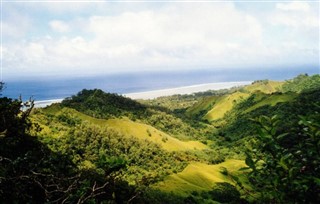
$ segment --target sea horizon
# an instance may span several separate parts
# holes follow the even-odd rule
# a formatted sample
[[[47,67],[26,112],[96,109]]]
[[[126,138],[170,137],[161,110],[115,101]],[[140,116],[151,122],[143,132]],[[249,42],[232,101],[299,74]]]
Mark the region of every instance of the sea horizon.
[[[199,92],[203,92],[213,90],[229,89],[230,88],[242,86],[247,85],[252,83],[254,81],[241,81],[237,82],[220,82],[212,83],[198,84],[187,86],[182,86],[164,89],[159,89],[148,91],[119,94],[120,95],[130,98],[134,100],[140,99],[144,100],[153,99],[160,97],[176,95],[181,94],[179,95],[191,94]],[[58,103],[62,102],[65,98],[57,98],[55,99],[51,99],[35,101],[35,107],[44,107],[48,105],[50,105],[54,103]]]
[[[237,82],[251,82],[257,80],[261,80],[265,79],[281,81],[294,78],[296,76],[303,73],[312,74],[318,74],[317,68],[311,69],[300,69],[287,69],[286,70],[276,69],[266,72],[262,69],[242,71],[232,70],[227,71],[199,70],[188,70],[176,72],[150,72],[122,73],[96,76],[78,77],[70,77],[66,76],[63,78],[43,77],[34,79],[27,77],[19,79],[13,79],[5,81],[5,88],[2,92],[2,96],[17,99],[21,96],[23,100],[27,100],[31,97],[34,101],[43,101],[63,99],[76,94],[83,89],[100,89],[106,92],[134,97],[138,97],[143,93],[143,98],[153,97],[154,91],[159,91],[163,94],[163,90],[170,89],[174,89],[184,87],[201,86],[208,84],[226,83]],[[180,90],[180,93],[189,93],[189,90]],[[206,88],[204,87],[199,91],[202,91]]]

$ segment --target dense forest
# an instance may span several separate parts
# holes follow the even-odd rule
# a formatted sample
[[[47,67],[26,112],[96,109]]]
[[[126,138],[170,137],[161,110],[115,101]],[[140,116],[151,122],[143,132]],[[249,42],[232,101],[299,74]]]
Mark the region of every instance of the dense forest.
[[[42,108],[35,108],[32,100],[25,102],[0,96],[0,203],[320,203],[320,75],[301,74],[293,79],[282,81],[258,80],[249,85],[222,90],[201,92],[187,95],[176,95],[147,100],[136,101],[114,93],[107,93],[99,89],[89,90],[85,89],[61,102]],[[0,82],[0,93],[5,92],[4,84]]]

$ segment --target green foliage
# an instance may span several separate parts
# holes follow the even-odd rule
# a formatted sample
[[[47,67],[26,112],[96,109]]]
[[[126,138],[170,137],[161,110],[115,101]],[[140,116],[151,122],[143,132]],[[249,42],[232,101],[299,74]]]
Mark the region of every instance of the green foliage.
[[[195,139],[201,139],[201,136],[197,130],[186,123],[183,120],[172,115],[167,113],[154,110],[149,110],[151,115],[150,117],[145,118],[141,119],[146,123],[151,125],[163,131],[179,138],[183,138],[183,137]]]
[[[145,100],[140,100],[140,102],[149,106],[153,108],[154,109],[162,111],[170,111],[178,113],[185,113],[183,112],[189,108],[194,109],[195,109],[194,106],[198,107],[197,103],[202,101],[206,101],[207,98],[211,98],[214,96],[219,96],[233,92],[240,89],[239,87],[235,87],[228,89],[214,90],[210,90],[203,92],[199,92],[191,94],[186,94],[182,95],[180,94],[169,96],[159,97],[155,99]]]
[[[268,100],[275,97],[277,98],[279,94],[275,93],[271,95],[266,95],[260,96],[258,101],[254,102],[256,96],[254,95],[248,98],[249,102],[245,101],[234,108],[225,118],[226,125],[225,125],[219,129],[220,134],[227,136],[231,139],[232,142],[235,142],[244,138],[248,138],[249,135],[255,134],[256,128],[256,124],[252,122],[251,118],[256,118],[262,115],[267,115],[265,116],[271,117],[276,114],[282,122],[282,126],[278,128],[285,130],[294,127],[293,124],[296,124],[299,120],[295,115],[307,115],[312,113],[314,108],[313,104],[320,101],[320,89],[316,89],[312,90],[307,90],[293,97],[291,93],[286,93],[282,95],[289,95],[290,100],[278,103],[274,105],[267,104],[259,107],[249,112],[245,111],[253,105],[257,103],[261,103],[260,100]]]
[[[39,125],[33,125],[35,129],[31,130],[32,125],[28,118],[32,108],[22,110],[20,101],[7,98],[0,98],[1,119],[0,156],[0,203],[99,203],[103,202],[112,203],[119,203],[139,201],[143,203],[148,199],[148,195],[141,197],[141,190],[129,185],[119,177],[110,176],[115,172],[120,172],[130,162],[139,165],[148,160],[151,156],[155,156],[157,163],[159,158],[153,154],[157,151],[168,156],[168,154],[153,148],[151,144],[140,144],[135,140],[125,141],[123,145],[118,145],[123,141],[121,136],[102,138],[104,131],[93,126],[85,125],[69,111],[65,110],[56,115],[49,114],[43,115],[42,111],[36,111],[38,115],[45,124],[51,126],[53,130],[60,134],[60,138],[56,140],[46,134],[40,132]],[[121,157],[121,151],[131,151],[127,148],[141,146],[141,149],[135,148],[141,154],[134,153],[135,157],[130,159]],[[144,180],[147,176],[141,178],[141,185],[149,186],[150,179]],[[35,137],[28,134],[32,132],[39,134],[42,138],[43,144]],[[180,166],[172,163],[165,168]],[[147,163],[152,168],[161,168]],[[148,157],[142,159],[141,155],[145,155]],[[166,162],[171,160],[165,157]],[[109,140],[116,140],[114,143]],[[47,148],[48,143],[51,149]]]
[[[278,127],[280,126],[281,122],[277,116],[269,117],[263,116],[259,117],[258,122],[260,125],[259,133],[253,150],[247,153],[246,163],[251,170],[249,174],[249,180],[251,184],[260,195],[259,201],[265,202],[290,203],[320,203],[320,185],[318,181],[320,173],[320,122],[320,114],[319,116],[320,106],[315,105],[314,112],[306,116],[301,116],[299,122],[295,124],[295,128],[287,132],[279,131]],[[292,142],[288,143],[289,139]]]
[[[211,198],[211,199],[222,203],[239,203],[240,199],[240,194],[236,187],[226,182],[222,182],[220,183],[216,183],[216,184],[211,191],[205,193]]]
[[[161,204],[168,203],[181,204],[185,204],[185,200],[186,198],[175,194],[173,193],[162,192],[162,191],[155,189],[146,189],[146,190],[142,192],[141,197],[140,203],[148,203]],[[139,203],[139,200],[137,200],[137,203]]]
[[[32,104],[6,98],[0,98],[0,203],[14,202],[28,203],[32,202],[39,203],[49,202],[56,203],[240,203],[245,201],[240,199],[240,191],[242,196],[252,195],[251,201],[263,203],[320,203],[320,179],[319,104],[315,105],[320,101],[319,76],[300,75],[294,79],[288,81],[280,88],[283,83],[264,80],[256,81],[250,86],[218,91],[211,91],[187,95],[178,95],[138,102],[115,94],[105,93],[100,90],[84,90],[58,104],[45,109],[38,109],[33,112],[32,119],[36,124],[30,122],[29,116]],[[166,145],[172,141],[172,136],[188,141],[193,138],[206,143],[212,149],[197,149],[185,151],[167,151],[160,145]],[[204,116],[216,106],[220,99],[226,99],[228,111],[222,110],[221,117],[211,123],[203,120]],[[150,188],[163,180],[167,182],[162,190]],[[159,137],[158,130],[163,131],[158,145],[152,139]],[[122,132],[114,126],[110,121],[122,125]],[[229,183],[216,183],[222,181],[227,181],[238,185],[238,190]],[[0,95],[5,85],[0,81]],[[118,118],[107,122],[99,119]],[[228,169],[221,165],[224,160]],[[235,162],[229,158],[243,160]],[[236,170],[241,167],[242,175]],[[259,118],[257,122],[251,118]],[[124,126],[130,123],[130,128]],[[139,123],[140,129],[135,128]],[[187,192],[182,196],[181,191]],[[138,138],[136,134],[144,136]]]
[[[99,126],[84,121],[80,121],[74,113],[65,110],[55,115],[48,115],[43,113],[41,123],[50,128],[51,132],[40,132],[41,137],[41,141],[49,145],[52,150],[56,152],[60,152],[71,157],[74,163],[81,169],[94,169],[104,174],[108,174],[111,172],[117,172],[118,176],[127,181],[133,184],[140,183],[147,178],[151,182],[155,182],[170,174],[174,171],[181,171],[185,166],[184,159],[179,161],[174,157],[181,154],[166,152],[157,145],[149,141],[127,136],[123,135],[112,129]],[[71,120],[77,120],[76,126],[72,123],[64,123]],[[49,135],[54,133],[59,137],[53,137]],[[57,128],[61,131],[55,133]],[[42,113],[38,113],[39,119]],[[64,116],[62,121],[60,115]],[[166,142],[166,137],[163,142]]]
[[[106,174],[102,175],[97,171],[90,169],[78,169],[75,164],[71,161],[70,155],[53,152],[45,145],[38,141],[37,137],[29,135],[30,131],[31,123],[28,118],[33,106],[33,102],[23,103],[27,108],[21,109],[22,105],[21,101],[4,98],[0,98],[1,129],[0,146],[0,203],[80,203],[98,203],[102,201],[123,201],[132,199],[136,193],[135,190],[126,183],[118,181]],[[68,116],[58,115],[57,119],[65,124],[75,126]],[[111,160],[109,163],[109,169],[114,170],[119,168],[118,161]],[[126,188],[126,194],[119,193]],[[36,131],[40,131],[39,127],[35,125]]]
[[[283,92],[296,92],[298,93],[307,90],[319,89],[320,87],[320,74],[309,76],[306,74],[301,74],[291,80],[286,81],[286,82],[281,88]]]
[[[27,110],[24,112],[21,111],[22,106],[22,102],[19,100],[15,100],[5,97],[4,98],[0,98],[0,132],[2,136],[11,137],[19,137],[19,135],[23,135],[28,129],[31,125],[28,120],[27,117],[30,112],[30,111]]]
[[[86,114],[96,118],[101,118],[105,119],[112,118],[127,117],[134,121],[138,119],[157,128],[174,136],[180,137],[195,138],[199,139],[200,135],[196,129],[192,127],[185,121],[177,117],[165,108],[161,108],[150,106],[149,107],[131,99],[120,96],[116,94],[106,93],[101,90],[97,89],[93,90],[88,90],[84,89],[76,95],[66,99],[61,103],[62,106],[72,108],[78,111]]]
[[[122,116],[130,116],[134,115],[138,116],[142,114],[146,111],[146,107],[139,103],[135,101],[125,97],[115,94],[110,93],[106,93],[99,89],[89,90],[84,89],[76,95],[75,95],[70,98],[63,100],[62,105],[68,107],[73,108],[79,111],[97,118],[108,118],[113,116],[117,117]]]

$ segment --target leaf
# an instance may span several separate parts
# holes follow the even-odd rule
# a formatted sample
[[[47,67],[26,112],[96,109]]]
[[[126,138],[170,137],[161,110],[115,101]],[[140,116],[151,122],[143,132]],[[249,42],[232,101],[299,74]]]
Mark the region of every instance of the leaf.
[[[238,170],[239,171],[245,171],[251,169],[248,167],[243,167]]]
[[[273,127],[278,127],[280,125],[281,121],[279,120],[277,120],[273,122]]]
[[[237,176],[233,175],[230,175],[230,176],[235,182],[237,184],[241,187],[243,186],[240,180]]]
[[[283,157],[281,157],[280,161],[278,163],[281,167],[287,171],[288,171],[288,167],[285,162],[285,158]]]
[[[315,176],[314,180],[319,187],[320,185],[320,178],[316,178]]]
[[[289,178],[293,178],[292,177],[294,173],[294,170],[298,169],[296,167],[292,167],[289,171]]]
[[[251,169],[256,170],[255,164],[250,154],[246,153],[248,154],[246,154],[247,156],[245,160],[246,165],[250,167]]]
[[[272,121],[274,121],[278,119],[278,115],[273,115],[271,118]]]
[[[276,138],[279,140],[283,139],[283,138],[289,134],[290,133],[285,133],[278,135]]]

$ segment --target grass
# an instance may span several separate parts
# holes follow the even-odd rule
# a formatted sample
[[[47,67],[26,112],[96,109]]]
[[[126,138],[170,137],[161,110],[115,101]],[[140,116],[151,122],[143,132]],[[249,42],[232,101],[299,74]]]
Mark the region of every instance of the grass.
[[[233,108],[236,103],[249,97],[253,93],[259,91],[263,93],[270,94],[278,91],[284,82],[270,81],[265,82],[260,82],[249,85],[245,87],[239,91],[219,97],[219,98],[215,97],[211,97],[200,102],[193,107],[189,109],[189,114],[194,114],[199,112],[202,110],[207,110],[211,106],[213,106],[207,113],[203,118],[209,121],[213,121],[218,120],[223,118],[225,114]],[[283,102],[285,99],[284,97],[279,97],[279,101],[274,103]],[[265,103],[267,104],[271,101],[267,101]]]
[[[182,141],[169,135],[168,134],[153,127],[149,125],[138,122],[131,121],[127,118],[121,118],[105,120],[106,119],[97,119],[77,111],[73,109],[67,108],[63,108],[55,106],[51,107],[51,106],[42,110],[46,113],[53,114],[58,114],[64,111],[67,111],[83,121],[87,121],[93,124],[101,126],[106,126],[111,128],[128,137],[135,137],[141,140],[147,140],[157,144],[164,149],[168,151],[177,151],[196,150],[194,149],[200,150],[208,148],[206,145],[198,141]],[[42,128],[46,129],[50,130],[44,127]]]
[[[207,191],[211,189],[217,182],[228,182],[233,184],[232,179],[227,175],[222,174],[221,171],[222,168],[227,168],[230,173],[234,174],[238,174],[238,170],[245,165],[244,161],[231,159],[219,164],[214,165],[210,165],[202,163],[197,162],[189,164],[182,172],[176,174],[170,175],[164,179],[164,181],[157,183],[154,187],[167,192],[172,192],[180,195],[185,196],[189,194],[193,191]]]
[[[251,93],[256,91],[260,91],[264,93],[270,94],[278,91],[278,90],[284,83],[285,82],[273,81],[266,81],[268,82],[263,82],[255,83],[245,87],[244,89],[249,92]]]
[[[248,97],[249,95],[248,93],[236,92],[234,92],[234,93],[222,96],[222,97],[217,100],[215,105],[214,106],[204,117],[204,119],[206,119],[209,121],[217,120],[223,118],[225,114],[226,113],[232,109],[236,103]]]
[[[128,119],[111,119],[106,121],[106,125],[118,131],[123,134],[128,136],[132,136],[138,138],[142,140],[147,140],[155,143],[159,145],[164,149],[170,151],[181,151],[197,149],[201,150],[209,147],[200,142],[196,141],[182,141],[167,134],[149,125],[137,122],[134,122]]]
[[[194,105],[187,109],[186,114],[189,116],[196,115],[200,113],[201,111],[205,111],[209,109],[210,110],[213,106],[218,98],[220,97],[218,96],[209,96],[211,97],[206,97],[204,98],[200,101]]]
[[[265,98],[259,102],[252,106],[243,112],[246,113],[252,111],[258,108],[266,105],[273,106],[274,106],[279,103],[286,102],[293,100],[296,96],[297,95],[293,93],[289,94],[288,93],[278,95],[280,94],[267,95],[267,98]]]

